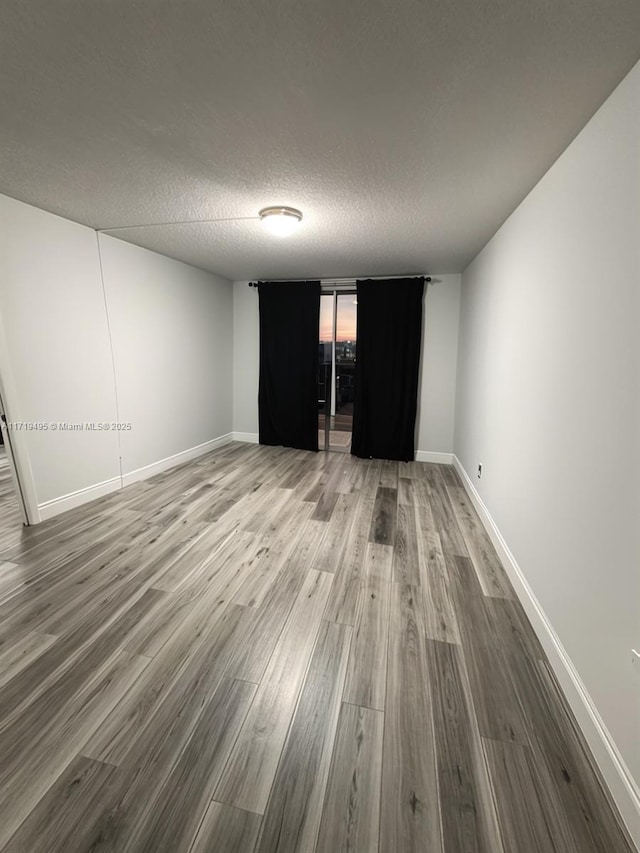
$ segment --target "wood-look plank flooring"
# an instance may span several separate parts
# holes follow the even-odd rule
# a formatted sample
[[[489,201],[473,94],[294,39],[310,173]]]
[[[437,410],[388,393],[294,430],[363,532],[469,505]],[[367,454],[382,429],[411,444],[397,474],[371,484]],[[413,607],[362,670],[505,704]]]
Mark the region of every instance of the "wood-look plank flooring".
[[[631,846],[542,651],[495,552],[455,472],[449,466],[356,459],[344,454],[319,454],[232,443],[213,453],[39,525],[23,529],[9,511],[0,518],[0,851],[7,853],[340,853],[629,853]]]
[[[0,549],[3,549],[8,542],[5,537],[10,537],[20,531],[23,524],[21,511],[11,474],[5,445],[0,444]]]

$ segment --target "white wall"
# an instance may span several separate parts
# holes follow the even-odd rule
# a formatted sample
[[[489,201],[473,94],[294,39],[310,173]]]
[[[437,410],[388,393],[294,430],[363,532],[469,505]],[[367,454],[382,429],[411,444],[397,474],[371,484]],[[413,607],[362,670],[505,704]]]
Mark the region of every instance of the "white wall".
[[[110,237],[98,238],[93,230],[0,195],[0,379],[8,420],[50,423],[132,422],[131,432],[97,431],[32,430],[11,433],[32,521],[44,518],[122,486],[120,456],[125,484],[206,450],[232,431],[232,405],[233,295],[231,282]]]
[[[640,781],[640,679],[630,664],[630,648],[640,648],[640,421],[639,416],[640,368],[640,66],[636,66],[588,125],[464,273],[459,348],[455,451],[476,487],[577,672],[631,774]],[[610,785],[626,796],[608,768]],[[483,462],[482,481],[475,478],[477,463]],[[626,792],[633,791],[633,780],[626,778]]]
[[[0,195],[0,315],[5,339],[0,353],[0,371],[9,421],[55,422],[113,421],[116,413],[113,374],[95,234],[93,230]],[[12,438],[24,467],[23,478],[32,488],[33,503],[39,505],[98,484],[118,483],[119,472],[116,435],[103,432],[71,432],[47,430],[12,433]]]
[[[457,344],[460,290],[460,275],[433,275],[434,282],[425,289],[423,339],[417,431],[419,454],[452,454],[453,445]],[[247,436],[258,436],[259,321],[257,291],[245,282],[234,282],[234,395],[233,404],[235,432]]]
[[[425,290],[421,366],[420,387],[417,422],[417,437],[418,459],[433,453],[451,454],[453,450],[458,333],[461,283],[461,275],[433,275]]]
[[[257,438],[258,432],[258,392],[259,370],[259,328],[258,293],[256,289],[248,286],[248,282],[234,282],[233,287],[233,428],[234,432]]]
[[[148,466],[158,469],[163,461],[170,462],[173,457],[229,434],[232,429],[233,292],[230,282],[185,264],[105,235],[100,235],[99,240],[115,367],[119,421],[132,424],[132,430],[120,432],[122,471],[126,482]]]

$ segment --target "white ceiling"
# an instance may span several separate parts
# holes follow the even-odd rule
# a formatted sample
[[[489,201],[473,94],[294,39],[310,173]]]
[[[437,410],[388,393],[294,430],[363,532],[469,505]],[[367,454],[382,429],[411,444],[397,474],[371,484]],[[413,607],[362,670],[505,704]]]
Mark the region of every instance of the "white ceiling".
[[[98,229],[136,225],[117,236],[234,279],[349,276],[461,271],[512,211],[640,57],[640,2],[634,0],[294,0],[2,0],[0,7],[0,191]],[[260,207],[284,203],[304,210],[304,221],[297,235],[285,241],[267,236],[255,219],[162,227],[151,223],[255,217]]]

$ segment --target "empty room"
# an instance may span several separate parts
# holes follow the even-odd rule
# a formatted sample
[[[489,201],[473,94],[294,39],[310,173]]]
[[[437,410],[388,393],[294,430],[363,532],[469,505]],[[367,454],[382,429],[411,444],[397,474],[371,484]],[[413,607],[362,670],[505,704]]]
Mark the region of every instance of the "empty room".
[[[636,0],[298,1],[146,0],[3,0],[0,17],[0,853],[639,853],[640,835],[640,6]]]

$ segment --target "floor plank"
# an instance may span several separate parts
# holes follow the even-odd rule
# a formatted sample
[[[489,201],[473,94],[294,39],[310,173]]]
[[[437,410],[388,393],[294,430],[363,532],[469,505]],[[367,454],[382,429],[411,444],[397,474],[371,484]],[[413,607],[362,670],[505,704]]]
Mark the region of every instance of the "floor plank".
[[[385,706],[387,652],[389,629],[390,584],[375,577],[370,577],[361,584],[358,610],[343,699],[353,704],[383,711]]]
[[[560,803],[562,819],[571,829],[577,849],[581,851],[629,850],[628,836],[615,812],[610,796],[605,789],[595,762],[589,751],[547,662],[512,654],[510,660],[514,684],[531,726],[532,755],[541,780],[541,787],[554,803],[554,810]]]
[[[384,716],[381,712],[345,703],[341,709],[334,751],[322,816],[316,853],[367,853],[378,850]]]
[[[460,486],[447,485],[447,491],[450,497],[452,506],[483,591],[484,595],[508,598],[513,597],[513,593],[504,569],[501,564],[494,547],[475,510],[465,490]]]
[[[416,514],[417,507],[400,505],[397,512],[397,523],[394,547],[393,566],[394,582],[419,586],[421,582],[421,577],[418,542],[418,526]]]
[[[274,651],[215,795],[217,801],[258,813],[264,814],[284,742],[320,626],[320,622],[333,579],[332,574],[310,570]]]
[[[392,583],[387,690],[386,698],[380,841],[381,850],[408,853],[427,850],[434,853],[443,853],[431,692],[426,650],[425,627],[419,588]]]
[[[32,853],[45,850],[49,853],[66,853],[83,849],[87,850],[92,824],[100,817],[110,790],[117,778],[117,768],[78,755],[60,775],[3,849],[7,853]]]
[[[125,693],[133,686],[150,661],[119,650],[106,661],[99,665],[99,657],[89,657],[96,662],[92,675],[85,679],[80,674],[75,682],[66,682],[61,686],[65,694],[64,702],[48,704],[46,693],[23,711],[18,718],[2,731],[0,749],[3,757],[0,778],[0,812],[4,818],[0,822],[0,849],[30,813],[65,769],[81,752],[83,744],[99,727]]]
[[[208,620],[206,614],[188,620],[160,655],[151,660],[135,689],[127,692],[105,720],[103,724],[83,746],[83,754],[115,765],[132,764],[152,751],[168,737],[169,730],[177,743],[179,726],[182,738],[188,738],[197,722],[199,713],[210,692],[216,689],[223,676],[238,639],[244,634],[243,608],[228,608],[217,614],[215,620]],[[194,717],[185,713],[185,709],[192,709]]]
[[[393,575],[393,547],[374,543],[368,543],[365,556],[365,573],[367,577],[374,577],[386,582],[391,582]]]
[[[454,578],[451,577],[443,551],[439,534],[427,530],[423,535],[421,542],[421,555],[420,570],[423,601],[425,612],[425,630],[429,638],[451,643],[461,643],[461,636],[454,599]]]
[[[259,853],[303,853],[314,849],[319,829],[326,787],[338,721],[352,631],[350,627],[338,623],[324,622],[321,628],[316,649],[310,664],[309,671],[281,758],[256,849]]]
[[[376,493],[369,540],[379,544],[394,545],[396,534],[397,504],[397,489],[379,486]]]
[[[158,725],[158,731],[163,730],[163,738],[143,736],[141,746],[133,750],[122,763],[117,794],[106,807],[95,823],[94,838],[98,838],[101,826],[108,825],[110,829],[108,842],[102,841],[99,849],[113,853],[136,853],[142,849],[159,853],[189,853],[237,735],[255,693],[256,685],[223,678],[213,691],[203,692],[203,698],[198,698],[199,708],[185,706],[186,727],[179,717],[166,726]]]
[[[189,853],[213,853],[217,851],[224,853],[253,853],[262,821],[262,816],[215,802],[210,803],[197,836],[191,848]]]
[[[426,465],[424,474],[427,485],[426,493],[428,505],[432,514],[434,530],[438,532],[444,553],[451,556],[469,556],[467,546],[452,505],[450,497],[446,489],[446,484],[439,469],[441,465]]]
[[[471,560],[463,557],[454,557],[455,570],[452,574],[454,578],[454,597],[457,621],[460,631],[466,667],[468,672],[474,704],[481,734],[485,737],[528,745],[530,741],[530,726],[517,694],[505,649],[496,640],[496,632],[479,585]]]
[[[444,851],[464,850],[468,853],[502,853],[503,849],[493,801],[491,788],[461,649],[457,646],[439,642],[427,642],[428,662],[433,695],[434,722],[438,775],[438,785],[443,829]]]
[[[531,853],[571,853],[575,850],[571,838],[554,838],[548,812],[543,809],[539,788],[535,779],[535,770],[529,748],[518,744],[487,740],[483,742],[495,793],[501,831],[506,850]]]
[[[360,499],[357,505],[349,539],[349,545],[337,569],[333,586],[326,608],[325,619],[354,626],[361,583],[366,574],[366,557],[368,549],[368,539],[374,503],[371,499]]]
[[[316,570],[335,573],[339,568],[345,553],[357,504],[356,496],[349,494],[340,494],[333,512],[312,563],[312,567]]]
[[[0,687],[7,683],[22,670],[36,659],[50,646],[58,639],[55,635],[41,634],[37,632],[29,632],[15,642],[8,645],[4,652],[0,652]]]

